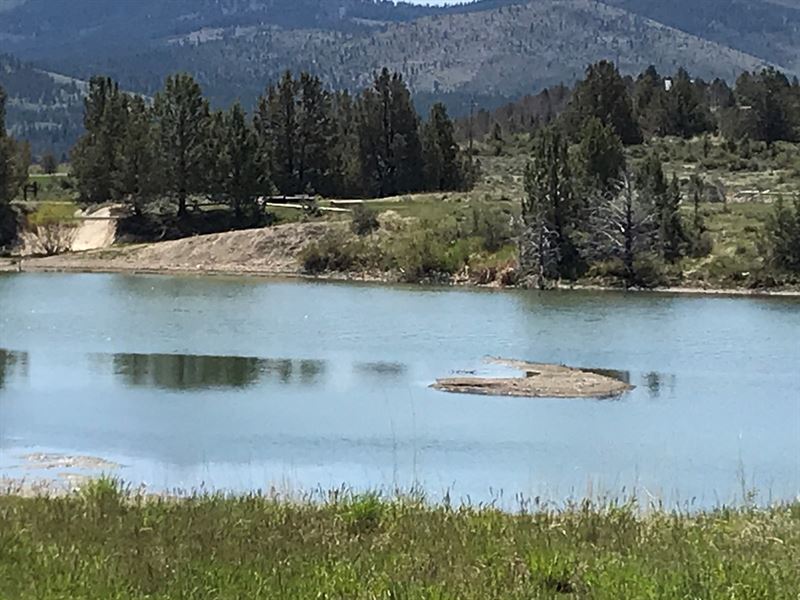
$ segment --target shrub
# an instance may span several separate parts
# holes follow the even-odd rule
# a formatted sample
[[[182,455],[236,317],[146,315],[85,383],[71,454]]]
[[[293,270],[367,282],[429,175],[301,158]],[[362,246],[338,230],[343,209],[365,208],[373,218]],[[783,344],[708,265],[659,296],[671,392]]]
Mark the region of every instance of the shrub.
[[[666,284],[668,280],[667,278],[666,267],[662,259],[654,254],[646,254],[639,257],[635,260],[634,267],[635,279],[632,283],[637,286],[645,288],[651,288],[660,286]]]
[[[76,207],[72,204],[45,203],[27,218],[28,227],[34,235],[38,250],[48,256],[70,251],[75,234],[75,217]]]
[[[514,218],[510,211],[491,206],[486,206],[479,208],[474,208],[472,215],[472,235],[481,238],[483,248],[489,252],[496,252],[506,245],[511,243],[515,236]]]
[[[427,226],[423,226],[420,230],[414,231],[402,239],[398,240],[394,252],[394,262],[396,267],[401,273],[401,278],[408,282],[418,282],[428,280],[438,280],[446,278],[460,270],[464,265],[469,255],[467,244],[464,240],[454,240]]]
[[[364,204],[359,204],[354,207],[352,214],[351,229],[355,234],[361,236],[368,235],[379,229],[380,225],[376,211]]]
[[[304,271],[309,274],[321,274],[327,272],[346,272],[361,271],[378,268],[383,268],[385,260],[380,247],[376,244],[370,244],[363,240],[351,238],[345,231],[335,230],[327,233],[315,243],[307,247],[301,254],[301,259]]]
[[[707,231],[703,231],[693,237],[690,244],[690,253],[693,258],[700,258],[710,255],[713,249],[714,243],[713,236]]]

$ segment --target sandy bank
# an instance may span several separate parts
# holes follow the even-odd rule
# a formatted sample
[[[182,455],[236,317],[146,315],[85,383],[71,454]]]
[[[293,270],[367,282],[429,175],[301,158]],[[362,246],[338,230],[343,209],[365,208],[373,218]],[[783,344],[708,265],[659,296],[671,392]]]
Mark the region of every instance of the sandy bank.
[[[23,259],[23,271],[50,271],[172,273],[256,274],[261,275],[296,275],[301,273],[300,257],[304,249],[332,227],[331,223],[317,222],[313,223],[293,223],[272,227],[196,236],[172,241],[124,246],[70,253],[47,257]]]
[[[512,378],[463,377],[439,379],[430,387],[446,392],[498,396],[526,397],[531,398],[608,398],[618,396],[632,389],[631,385],[619,379],[595,372],[561,365],[545,364],[503,359],[490,359],[492,363],[510,367],[522,372],[523,376]]]
[[[0,259],[0,272],[28,271],[39,272],[94,272],[160,274],[242,275],[265,277],[291,277],[384,283],[397,283],[396,274],[379,272],[361,273],[328,273],[322,276],[309,276],[304,273],[301,260],[303,251],[333,228],[347,226],[343,223],[319,221],[304,223],[291,223],[271,227],[211,234],[155,243],[115,246],[48,257],[25,257],[20,270],[17,259]],[[631,289],[626,291],[636,292],[640,291],[679,294],[744,296],[800,296],[799,289],[774,289],[670,287],[653,289]],[[502,287],[498,281],[483,283],[472,277],[460,275],[452,279],[453,286],[490,287]],[[575,284],[569,284],[557,288],[564,290],[623,291],[622,288]]]

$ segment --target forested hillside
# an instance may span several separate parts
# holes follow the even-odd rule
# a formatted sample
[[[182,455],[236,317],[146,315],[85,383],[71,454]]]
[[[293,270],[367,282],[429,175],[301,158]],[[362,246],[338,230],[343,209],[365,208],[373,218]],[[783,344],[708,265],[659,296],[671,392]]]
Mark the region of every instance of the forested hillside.
[[[773,63],[791,77],[800,70],[800,9],[792,2],[713,0],[695,5],[683,0],[667,3],[632,0],[485,0],[452,7],[430,7],[371,0],[191,0],[120,2],[21,0],[1,0],[0,37],[4,50],[43,69],[86,80],[97,74],[111,75],[126,90],[151,95],[162,86],[166,76],[177,71],[191,72],[215,107],[226,107],[238,99],[248,109],[269,84],[275,82],[285,70],[311,72],[332,88],[358,90],[370,81],[374,72],[384,66],[402,72],[422,113],[435,101],[443,100],[453,116],[468,114],[471,106],[490,108],[562,83],[570,85],[581,76],[585,64],[601,59],[613,60],[624,74],[638,73],[652,63],[662,72],[675,72],[679,66],[709,81],[719,77],[732,83],[738,75]],[[15,131],[34,130],[39,114],[11,112],[8,119]],[[12,81],[2,81],[12,97],[24,97]],[[57,137],[43,142],[33,139],[35,147],[61,144]],[[48,108],[35,101],[29,104],[39,113]],[[81,124],[72,121],[64,130],[75,131]]]
[[[41,71],[8,55],[0,55],[0,86],[8,91],[7,116],[10,131],[13,135],[30,143],[33,154],[37,156],[50,151],[57,157],[65,156],[82,130],[83,94],[86,87],[83,82]]]

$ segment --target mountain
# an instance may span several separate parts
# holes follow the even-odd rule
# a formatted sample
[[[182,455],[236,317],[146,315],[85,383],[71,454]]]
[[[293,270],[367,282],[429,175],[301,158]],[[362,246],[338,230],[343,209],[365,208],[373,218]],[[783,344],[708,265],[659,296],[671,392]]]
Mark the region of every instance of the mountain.
[[[668,0],[605,0],[608,3],[687,32],[758,57],[781,66],[785,70],[795,73],[800,72],[800,0]]]
[[[43,70],[85,80],[97,72],[113,76],[126,89],[150,95],[160,88],[166,75],[182,69],[193,73],[217,107],[239,99],[247,106],[286,69],[312,71],[332,87],[356,89],[369,83],[372,72],[384,66],[403,72],[422,111],[434,100],[444,99],[455,114],[467,113],[473,103],[489,108],[560,83],[570,84],[583,73],[586,64],[602,58],[614,60],[625,73],[638,73],[651,63],[666,73],[684,65],[695,77],[733,79],[741,72],[773,64],[793,75],[800,73],[800,0],[513,0],[484,0],[450,7],[432,7],[381,0],[111,0],[0,0],[0,47]]]
[[[84,82],[40,70],[11,56],[0,54],[0,86],[7,91],[7,122],[10,132],[16,137],[30,141],[34,156],[50,151],[60,158],[67,153],[82,130],[83,98],[87,86]]]

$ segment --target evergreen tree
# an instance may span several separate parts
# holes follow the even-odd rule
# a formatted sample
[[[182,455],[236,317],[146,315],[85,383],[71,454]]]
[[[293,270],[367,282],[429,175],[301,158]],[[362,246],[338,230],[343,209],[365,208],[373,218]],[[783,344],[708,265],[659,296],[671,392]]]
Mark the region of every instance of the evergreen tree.
[[[296,161],[298,129],[297,120],[297,83],[288,70],[277,85],[269,88],[266,97],[259,102],[260,121],[264,124],[263,130],[266,136],[264,142],[269,149],[272,179],[280,193],[287,194],[297,194],[303,191],[297,178]]]
[[[654,66],[650,65],[637,79],[634,88],[632,101],[635,115],[641,130],[652,135],[659,134],[664,120],[664,106],[665,82]]]
[[[58,167],[58,163],[52,151],[46,151],[42,156],[40,160],[40,164],[43,172],[46,174],[51,175],[56,173]]]
[[[800,197],[796,197],[791,205],[787,204],[781,197],[776,201],[774,209],[768,220],[766,229],[770,252],[770,260],[773,267],[781,271],[789,271],[800,274]]]
[[[331,94],[324,90],[320,79],[307,73],[302,73],[298,84],[299,98],[297,116],[297,157],[296,161],[297,173],[296,179],[300,191],[307,192],[329,194],[335,190],[331,170],[334,162],[332,152],[335,145],[335,124],[333,120]]]
[[[224,116],[224,147],[220,163],[224,166],[222,185],[223,194],[233,208],[236,219],[240,221],[247,217],[253,218],[256,208],[256,197],[264,179],[264,175],[258,161],[258,143],[255,132],[248,124],[245,113],[237,102]]]
[[[663,166],[659,158],[653,153],[648,156],[640,166],[636,179],[636,183],[645,199],[651,202],[655,211],[661,257],[673,263],[684,254],[686,238],[680,213],[681,196],[677,178],[673,177],[672,181],[668,182],[663,170]]]
[[[598,193],[604,194],[612,192],[618,185],[626,163],[622,142],[611,127],[603,124],[598,118],[589,118],[585,124],[575,154],[575,169],[583,197],[588,198]]]
[[[673,175],[667,194],[664,198],[664,202],[659,211],[660,223],[660,238],[663,256],[667,261],[673,263],[685,255],[687,239],[680,211],[682,197],[677,176]]]
[[[7,245],[16,238],[17,230],[17,219],[15,211],[11,208],[11,202],[16,196],[21,186],[27,178],[30,160],[28,152],[6,133],[5,114],[6,95],[2,87],[0,87],[0,247]]]
[[[454,128],[443,103],[437,103],[432,106],[429,118],[422,128],[423,159],[425,176],[425,189],[443,191],[460,189],[463,184],[462,162],[458,146],[455,140]]]
[[[743,73],[737,81],[735,92],[739,106],[740,127],[733,132],[739,135],[746,135],[751,138],[769,143],[777,141],[796,141],[800,135],[800,116],[795,111],[796,98],[791,84],[784,74],[770,67],[757,74]]]
[[[186,213],[188,195],[202,192],[205,187],[206,148],[205,144],[209,121],[209,104],[203,97],[200,87],[189,74],[179,74],[167,78],[164,90],[155,96],[154,111],[158,132],[158,151],[160,162],[160,169],[163,174],[164,191],[172,195],[177,201],[178,215],[183,217]]]
[[[633,113],[633,107],[626,83],[615,66],[607,61],[601,61],[588,67],[585,79],[579,82],[576,87],[566,115],[566,123],[573,136],[577,136],[587,120],[593,117],[598,119],[604,124],[612,127],[625,145],[642,143],[641,131]]]
[[[674,79],[670,90],[662,95],[663,100],[662,123],[658,130],[661,135],[671,135],[688,138],[707,132],[713,131],[714,126],[711,114],[706,104],[703,91],[692,82],[689,75],[684,69],[680,69]]]
[[[162,183],[158,170],[158,162],[156,152],[156,130],[153,123],[151,112],[144,100],[139,95],[128,98],[127,105],[126,129],[122,140],[119,165],[120,173],[120,189],[123,195],[132,206],[136,214],[141,214],[144,205],[154,197],[160,190]]]
[[[336,193],[345,196],[361,196],[364,192],[361,177],[362,172],[359,153],[359,142],[356,104],[347,90],[334,94],[333,101],[334,120],[336,125],[335,144],[333,154],[333,185]]]
[[[202,193],[217,204],[227,202],[226,189],[230,168],[230,158],[228,154],[229,147],[228,140],[228,132],[225,113],[219,109],[210,113],[207,122],[204,137],[204,148],[202,152],[203,170],[203,180]]]
[[[74,148],[72,154],[72,172],[77,182],[77,189],[82,200],[89,202],[103,202],[118,198],[121,194],[121,144],[126,127],[127,107],[127,98],[119,90],[118,84],[107,77],[93,77],[90,81],[84,109],[84,126],[86,131]]]
[[[577,265],[577,253],[571,236],[574,230],[575,205],[569,161],[567,143],[556,130],[547,129],[536,138],[532,159],[526,168],[524,181],[525,189],[522,206],[524,230],[520,240],[520,265],[523,277],[532,279],[541,288],[546,287],[548,281],[563,276],[574,275]]]
[[[409,91],[399,74],[390,74],[386,68],[375,77],[373,86],[362,93],[359,102],[359,152],[365,191],[372,196],[387,196],[400,193],[416,191],[423,187],[422,164],[422,151],[418,128],[419,120],[412,104]]]

